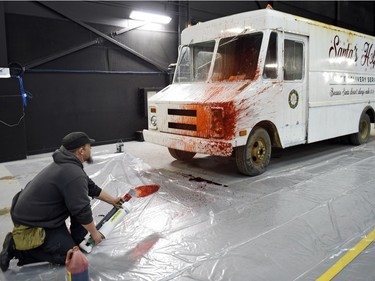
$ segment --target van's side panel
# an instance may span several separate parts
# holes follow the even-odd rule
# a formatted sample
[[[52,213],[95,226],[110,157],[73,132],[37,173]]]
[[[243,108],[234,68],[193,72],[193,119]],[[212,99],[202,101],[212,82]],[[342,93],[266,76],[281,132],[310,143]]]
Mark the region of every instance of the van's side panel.
[[[337,28],[328,27],[314,23],[310,25],[310,59],[309,82],[309,108],[308,143],[358,132],[359,119],[363,110],[367,105],[375,103],[375,72],[374,63],[375,42],[373,37],[355,33]]]

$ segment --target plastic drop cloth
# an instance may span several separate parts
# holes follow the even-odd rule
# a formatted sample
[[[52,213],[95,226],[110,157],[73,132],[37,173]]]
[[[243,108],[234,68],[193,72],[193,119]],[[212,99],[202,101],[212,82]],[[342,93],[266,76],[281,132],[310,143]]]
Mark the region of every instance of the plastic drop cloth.
[[[368,144],[360,147],[343,146],[325,151],[308,151],[301,162],[301,151],[293,156],[290,150],[287,162],[283,159],[274,159],[267,174],[254,178],[240,177],[227,184],[216,183],[192,176],[182,171],[176,173],[166,169],[152,169],[142,161],[128,153],[95,155],[96,163],[85,168],[89,176],[105,190],[114,195],[121,195],[137,185],[156,184],[162,186],[158,192],[148,197],[130,199],[133,209],[105,240],[88,255],[90,280],[96,281],[107,280],[240,280],[315,280],[367,234],[375,228],[374,206],[375,202],[375,141]],[[8,271],[0,274],[0,280],[65,280],[65,267],[45,264],[18,268],[14,259]],[[359,263],[349,265],[343,272],[344,276],[339,275],[333,280],[374,280],[357,278],[364,272],[367,277],[375,276],[373,264],[374,248],[372,244],[358,258]],[[95,221],[99,222],[111,206],[99,201],[93,201],[92,205]]]

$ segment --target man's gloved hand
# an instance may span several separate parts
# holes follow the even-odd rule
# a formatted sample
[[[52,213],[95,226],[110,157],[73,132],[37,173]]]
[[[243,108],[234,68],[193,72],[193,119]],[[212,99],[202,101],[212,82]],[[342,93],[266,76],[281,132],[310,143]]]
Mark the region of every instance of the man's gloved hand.
[[[124,202],[122,198],[123,197],[119,197],[116,199],[118,199],[116,203],[114,205],[115,208],[118,209],[122,208],[122,205]]]

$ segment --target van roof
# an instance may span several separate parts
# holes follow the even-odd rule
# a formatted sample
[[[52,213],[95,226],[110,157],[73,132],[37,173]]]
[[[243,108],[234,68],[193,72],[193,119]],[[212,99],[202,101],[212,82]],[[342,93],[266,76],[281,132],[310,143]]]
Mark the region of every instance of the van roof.
[[[302,35],[309,35],[309,30],[310,26],[316,26],[342,32],[348,32],[354,35],[373,39],[373,37],[357,32],[331,25],[286,13],[274,10],[275,9],[265,8],[267,9],[256,10],[232,15],[212,20],[194,25],[183,30],[181,36],[181,44],[185,45],[188,44],[213,40],[226,37],[235,36],[241,33],[251,33],[255,31],[270,29],[278,29]]]

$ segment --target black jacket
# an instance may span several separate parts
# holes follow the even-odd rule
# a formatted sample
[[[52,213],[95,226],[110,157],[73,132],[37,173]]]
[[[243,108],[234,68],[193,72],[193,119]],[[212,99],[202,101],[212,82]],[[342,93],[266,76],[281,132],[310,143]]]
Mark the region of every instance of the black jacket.
[[[11,216],[14,223],[30,226],[35,226],[47,228],[55,228],[61,226],[69,216],[74,217],[80,224],[90,224],[93,220],[89,196],[94,197],[99,196],[101,189],[87,176],[79,159],[72,153],[62,147],[53,153],[53,158],[54,162],[50,164],[39,173],[26,186],[21,192],[14,206],[12,206]]]

